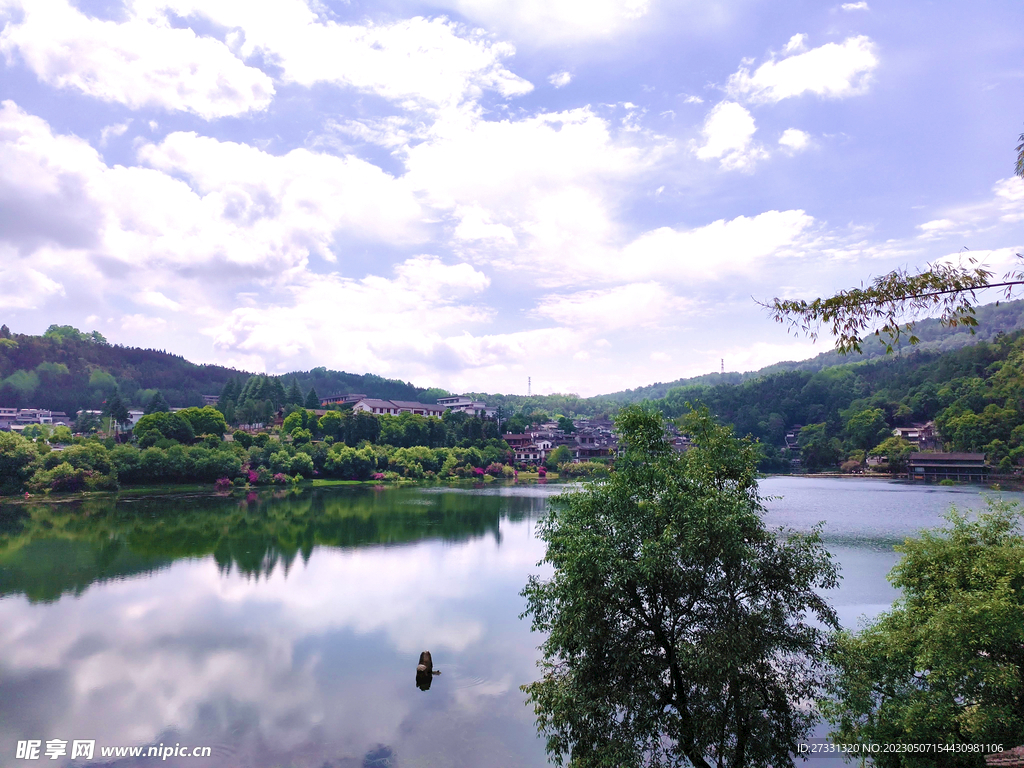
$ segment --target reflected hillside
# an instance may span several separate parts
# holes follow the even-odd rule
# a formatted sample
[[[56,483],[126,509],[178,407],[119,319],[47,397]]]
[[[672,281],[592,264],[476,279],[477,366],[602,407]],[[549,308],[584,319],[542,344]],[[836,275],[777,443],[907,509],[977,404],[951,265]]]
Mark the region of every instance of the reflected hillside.
[[[237,571],[251,577],[267,576],[280,566],[287,572],[298,556],[307,561],[317,546],[344,548],[378,545],[399,545],[426,539],[460,541],[490,534],[500,540],[499,524],[502,517],[516,520],[540,514],[545,506],[545,498],[441,492],[426,493],[414,488],[371,489],[349,487],[224,497],[116,499],[0,506],[0,596],[24,594],[32,601],[53,601],[65,594],[81,594],[90,584],[152,572],[182,558],[203,558],[212,555],[223,572]]]

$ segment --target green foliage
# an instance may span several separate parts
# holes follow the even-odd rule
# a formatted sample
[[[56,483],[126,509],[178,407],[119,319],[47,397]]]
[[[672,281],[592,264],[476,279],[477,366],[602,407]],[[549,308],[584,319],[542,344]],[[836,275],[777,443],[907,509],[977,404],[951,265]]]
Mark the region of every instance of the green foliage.
[[[897,548],[904,555],[888,577],[903,594],[893,607],[857,634],[843,633],[833,656],[838,673],[826,711],[835,728],[835,741],[862,743],[1019,744],[1024,733],[1024,538],[1019,533],[1020,513],[1017,505],[989,500],[989,509],[972,520],[952,509],[946,527],[929,531]],[[874,754],[874,764],[882,768],[936,765],[935,755]],[[979,753],[948,753],[940,764],[952,766],[983,766]]]
[[[250,434],[242,430],[235,430],[232,435],[233,441],[247,449],[253,444],[253,439]]]
[[[577,431],[573,421],[570,417],[560,416],[557,422],[559,430],[568,434]]]
[[[885,456],[887,460],[890,471],[894,473],[898,473],[906,471],[910,455],[917,451],[916,447],[911,443],[900,437],[891,436],[870,451],[872,456]]]
[[[549,470],[556,470],[562,464],[571,462],[573,457],[570,449],[567,446],[563,445],[557,447],[550,452],[546,458],[545,465]]]
[[[939,311],[941,323],[948,327],[964,326],[970,328],[976,327],[975,307],[978,291],[990,287],[1005,287],[1021,283],[1022,273],[1009,273],[996,283],[990,270],[977,266],[976,259],[967,259],[967,266],[939,262],[915,273],[902,268],[875,278],[869,286],[842,291],[831,297],[811,301],[775,299],[763,305],[771,311],[772,318],[816,340],[821,324],[828,326],[840,353],[860,352],[864,334],[875,335],[890,353],[904,335],[912,345],[920,341],[912,332],[914,323],[907,319]]]
[[[845,431],[853,448],[868,451],[891,435],[891,430],[885,419],[885,415],[882,409],[877,407],[867,409],[850,415],[845,424]]]
[[[7,495],[23,491],[26,483],[34,473],[41,462],[39,452],[34,444],[20,435],[12,432],[0,432],[0,495]]]
[[[37,390],[40,385],[40,380],[38,374],[33,371],[17,370],[5,379],[4,379],[1,386],[13,388],[25,396],[29,396]]]
[[[558,465],[557,470],[562,478],[591,477],[607,475],[609,473],[609,469],[607,465],[598,462],[586,461],[575,463],[568,462]]]
[[[306,396],[304,404],[307,409],[319,409],[321,406],[319,397],[314,388],[310,388],[310,389]]]
[[[801,452],[801,460],[806,468],[814,470],[831,468],[836,466],[842,458],[842,448],[838,439],[829,435],[828,425],[824,422],[803,427],[798,437],[798,442]]]
[[[547,581],[532,576],[524,591],[534,630],[544,632],[542,679],[525,687],[554,762],[576,766],[675,766],[686,760],[697,766],[760,766],[788,764],[796,740],[808,734],[816,715],[805,706],[823,687],[821,663],[836,616],[816,591],[836,586],[837,574],[817,535],[780,537],[765,528],[756,483],[757,445],[735,438],[703,409],[686,416],[683,426],[697,446],[682,455],[670,450],[660,415],[632,406],[623,410],[616,423],[628,453],[608,479],[562,495],[539,528],[553,576]]]
[[[181,412],[172,413],[159,412],[142,416],[134,427],[135,437],[141,440],[148,434],[155,433],[164,438],[188,444],[194,440],[196,433],[190,421],[183,416]]]
[[[211,405],[200,408],[194,407],[184,408],[175,414],[189,422],[195,435],[214,435],[220,437],[227,431],[227,425],[223,414]]]
[[[54,324],[49,326],[43,335],[44,338],[51,339],[61,344],[68,342],[79,342],[92,343],[106,345],[107,341],[104,336],[95,330],[90,333],[84,333],[69,325],[58,325]]]
[[[144,410],[145,414],[150,414],[160,412],[170,412],[170,407],[162,394],[157,390],[148,401]]]

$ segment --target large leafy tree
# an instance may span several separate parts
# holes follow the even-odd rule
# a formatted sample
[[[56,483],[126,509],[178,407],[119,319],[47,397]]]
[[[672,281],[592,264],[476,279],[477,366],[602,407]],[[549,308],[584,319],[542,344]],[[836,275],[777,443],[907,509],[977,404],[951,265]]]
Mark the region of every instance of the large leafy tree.
[[[888,578],[903,593],[899,601],[858,634],[841,634],[834,656],[839,673],[835,678],[832,701],[823,706],[835,726],[834,740],[847,743],[1002,744],[1008,748],[1024,741],[1024,539],[1019,532],[1020,514],[1016,505],[990,501],[990,508],[973,519],[952,510],[947,517],[950,525],[907,541],[899,548],[903,556]],[[942,765],[984,766],[980,752],[949,752],[938,755],[909,753],[873,754],[873,763],[881,768]]]
[[[817,534],[780,536],[766,528],[756,482],[757,444],[735,438],[703,409],[683,419],[696,447],[682,455],[669,449],[661,416],[632,405],[622,410],[616,425],[628,452],[609,479],[560,496],[539,529],[553,574],[549,580],[532,577],[524,590],[533,629],[545,633],[541,679],[525,687],[554,762],[580,767],[675,766],[760,766],[788,764],[798,739],[807,735],[816,715],[807,705],[823,686],[823,656],[837,617],[817,590],[835,587],[838,575]]]

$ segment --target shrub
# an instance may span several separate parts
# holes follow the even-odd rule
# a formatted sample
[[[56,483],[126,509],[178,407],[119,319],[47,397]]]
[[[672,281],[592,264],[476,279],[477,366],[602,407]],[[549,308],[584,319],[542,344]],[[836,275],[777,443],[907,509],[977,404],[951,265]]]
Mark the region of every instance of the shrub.
[[[239,444],[243,447],[247,449],[251,447],[253,443],[253,437],[246,432],[239,429],[232,434],[233,441]]]

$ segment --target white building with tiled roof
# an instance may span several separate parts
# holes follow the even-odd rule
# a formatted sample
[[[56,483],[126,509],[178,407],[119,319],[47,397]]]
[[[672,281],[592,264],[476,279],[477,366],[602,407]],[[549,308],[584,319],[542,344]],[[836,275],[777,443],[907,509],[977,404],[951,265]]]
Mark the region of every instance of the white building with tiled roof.
[[[360,400],[353,405],[353,411],[359,411],[379,415],[398,415],[402,413],[411,413],[428,417],[435,417],[440,418],[446,410],[444,406],[425,404],[413,401],[399,401],[365,398]]]

